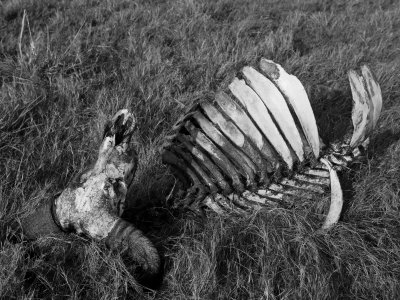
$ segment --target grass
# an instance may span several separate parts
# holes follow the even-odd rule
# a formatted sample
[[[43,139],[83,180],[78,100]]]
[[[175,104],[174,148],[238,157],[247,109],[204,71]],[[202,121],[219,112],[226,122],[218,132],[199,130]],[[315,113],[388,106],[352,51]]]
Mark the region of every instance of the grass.
[[[400,80],[398,74],[400,63],[400,5],[398,1],[318,0],[290,1],[213,1],[199,0],[105,1],[7,0],[0,3],[0,237],[0,299],[68,298],[77,299],[381,299],[400,298],[400,216],[399,212],[400,128]],[[327,233],[319,232],[320,216],[309,202],[303,209],[262,211],[246,218],[223,219],[212,215],[206,220],[170,211],[164,202],[174,179],[160,161],[159,148],[172,125],[191,103],[226,85],[243,65],[256,64],[260,56],[273,59],[302,80],[310,97],[321,135],[326,142],[340,137],[351,118],[351,97],[346,71],[366,62],[373,69],[382,88],[384,103],[381,119],[372,139],[368,158],[364,164],[342,175],[345,192],[345,207],[339,224]],[[137,115],[139,128],[135,137],[140,162],[126,217],[144,230],[157,246],[164,259],[164,280],[159,291],[148,291],[139,286],[118,253],[109,252],[104,246],[73,235],[64,240],[47,238],[31,242],[24,241],[9,225],[60,190],[95,157],[105,120],[122,107],[130,108]]]

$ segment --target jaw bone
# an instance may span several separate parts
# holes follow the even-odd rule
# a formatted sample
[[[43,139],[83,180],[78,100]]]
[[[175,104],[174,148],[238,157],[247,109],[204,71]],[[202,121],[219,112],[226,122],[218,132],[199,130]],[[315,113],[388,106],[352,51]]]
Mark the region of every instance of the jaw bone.
[[[217,92],[214,101],[208,101],[193,107],[182,119],[191,124],[190,131],[185,123],[177,124],[169,142],[168,150],[182,144],[183,137],[191,139],[193,146],[215,148],[215,151],[207,151],[208,160],[224,179],[231,189],[219,189],[207,192],[202,199],[198,198],[194,201],[185,201],[200,208],[204,206],[220,214],[239,214],[252,208],[271,207],[281,204],[285,207],[289,207],[296,203],[296,199],[317,199],[329,189],[331,196],[331,205],[321,229],[330,229],[339,219],[343,203],[342,191],[336,171],[347,166],[357,157],[356,153],[360,152],[359,146],[367,147],[369,134],[375,126],[381,110],[382,100],[379,86],[366,66],[361,67],[362,76],[350,70],[349,77],[354,98],[353,120],[354,132],[351,143],[345,141],[340,145],[322,150],[315,119],[308,97],[302,84],[296,77],[287,73],[280,65],[265,59],[261,59],[260,72],[250,67],[244,67],[242,71],[244,80],[235,78],[228,87],[234,99],[222,91]],[[243,171],[246,166],[244,157],[249,157],[252,162],[263,162],[256,164],[258,177]],[[198,166],[206,172],[211,168],[199,160]],[[207,146],[198,139],[199,134],[207,141]],[[243,160],[233,157],[233,153],[243,156]],[[229,171],[224,164],[224,159],[229,163]],[[228,147],[224,137],[232,142]],[[215,137],[215,132],[223,136]],[[191,174],[187,172],[186,177],[190,178]],[[198,182],[203,181],[199,175]],[[303,162],[299,166],[296,161]],[[210,127],[215,125],[215,131]],[[192,185],[198,184],[193,181]]]
[[[110,248],[119,250],[127,254],[148,274],[155,275],[159,272],[160,262],[157,251],[148,238],[143,235],[141,231],[137,229],[130,223],[119,217],[123,211],[127,189],[132,181],[137,166],[136,155],[130,147],[130,142],[135,126],[135,117],[125,109],[119,111],[106,125],[97,161],[87,171],[78,175],[68,187],[52,202],[47,203],[30,216],[22,220],[22,227],[25,234],[28,238],[34,238],[45,235],[63,232],[74,231],[99,241],[104,241]]]

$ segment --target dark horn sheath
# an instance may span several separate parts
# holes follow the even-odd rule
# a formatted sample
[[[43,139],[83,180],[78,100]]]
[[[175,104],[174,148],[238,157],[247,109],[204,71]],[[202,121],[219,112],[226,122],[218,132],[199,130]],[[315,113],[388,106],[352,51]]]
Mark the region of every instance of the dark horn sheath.
[[[151,275],[158,274],[160,270],[160,259],[157,251],[150,240],[138,229],[132,224],[122,219],[118,219],[111,231],[105,239],[106,245],[111,249],[117,249],[123,253],[121,254],[126,254],[146,272]]]
[[[62,234],[64,233],[59,226],[57,219],[55,215],[53,203],[53,199],[42,204],[32,213],[27,216],[20,219],[21,226],[24,237],[28,239],[34,239],[45,236]]]

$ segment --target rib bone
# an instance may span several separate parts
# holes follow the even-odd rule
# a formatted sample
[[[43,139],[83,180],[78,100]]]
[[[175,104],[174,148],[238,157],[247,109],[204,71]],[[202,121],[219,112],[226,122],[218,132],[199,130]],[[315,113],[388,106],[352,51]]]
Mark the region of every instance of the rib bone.
[[[189,132],[193,138],[195,142],[199,144],[205,151],[207,151],[214,161],[224,172],[224,174],[232,180],[232,184],[235,190],[242,191],[244,190],[244,186],[240,179],[240,176],[233,165],[229,160],[213,143],[213,142],[189,121],[186,121],[185,127]]]
[[[272,171],[272,168],[262,159],[261,155],[248,141],[243,134],[233,122],[225,118],[225,116],[216,108],[208,102],[203,102],[201,106],[203,110],[206,115],[231,141],[233,143],[242,151],[243,155],[247,154],[249,158],[253,161],[257,168],[257,171],[260,175],[260,181],[264,183],[268,183],[268,179],[267,174],[268,170]]]
[[[228,95],[223,92],[217,92],[215,99],[218,104],[221,108],[235,123],[243,132],[256,146],[260,151],[263,157],[271,164],[273,170],[277,169],[279,165],[277,156],[272,148],[267,141],[258,130],[255,126],[251,120],[247,115]]]
[[[229,88],[234,96],[239,100],[268,140],[287,164],[290,170],[293,166],[293,158],[289,149],[286,143],[272,119],[266,107],[260,98],[250,87],[245,84],[244,80],[240,80],[235,78],[229,86]]]
[[[321,162],[325,164],[329,168],[330,176],[331,182],[330,180],[331,190],[331,202],[328,214],[323,225],[322,224],[322,229],[328,229],[339,220],[341,211],[343,206],[343,196],[341,187],[339,179],[335,170],[333,169],[331,164],[325,159],[321,159]]]
[[[218,129],[199,112],[196,112],[193,117],[207,136],[221,149],[236,166],[240,170],[242,175],[246,178],[246,185],[250,186],[254,185],[255,181],[255,177],[256,167],[250,160],[247,156],[241,154],[229,140],[224,136],[221,133]]]
[[[306,92],[302,84],[296,76],[288,74],[280,65],[273,62],[273,61],[262,58],[260,62],[260,68],[271,81],[274,82],[287,101],[293,109],[300,123],[306,138],[311,147],[316,158],[318,158],[320,149],[319,140],[319,136],[315,118]]]
[[[273,83],[261,74],[251,67],[244,67],[242,71],[246,81],[251,88],[257,93],[269,110],[280,128],[282,132],[295,152],[300,161],[303,161],[304,157],[303,146],[300,135],[285,100],[280,92]]]

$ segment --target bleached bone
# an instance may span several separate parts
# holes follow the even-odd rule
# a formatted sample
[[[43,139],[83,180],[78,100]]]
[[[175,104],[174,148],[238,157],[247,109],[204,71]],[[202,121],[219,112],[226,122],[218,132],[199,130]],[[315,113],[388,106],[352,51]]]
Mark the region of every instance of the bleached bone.
[[[373,107],[371,107],[371,103],[368,99],[368,95],[363,82],[363,77],[358,75],[355,70],[351,70],[348,75],[354,103],[352,115],[352,119],[354,130],[352,138],[351,137],[350,147],[354,148],[364,141],[369,130],[373,125],[373,120],[370,115],[370,111],[373,111]]]
[[[221,149],[237,168],[240,172],[246,179],[246,186],[250,186],[255,183],[255,179],[256,167],[247,156],[240,153],[238,149],[224,136],[222,134],[218,129],[199,112],[193,113],[193,119],[196,120],[200,127],[209,138]]]
[[[318,131],[316,122],[308,97],[306,92],[302,84],[296,76],[288,74],[280,65],[273,62],[273,61],[262,58],[260,61],[260,68],[269,79],[274,82],[284,97],[293,109],[301,125],[307,140],[311,146],[315,157],[319,157],[319,152],[320,148]]]
[[[177,146],[171,146],[170,150],[182,157],[188,166],[192,168],[192,169],[196,174],[199,179],[204,182],[204,183],[208,188],[211,193],[214,193],[218,191],[217,187],[209,176],[201,167],[192,157],[189,153],[185,153],[185,151],[179,147]]]
[[[250,87],[257,93],[271,113],[279,127],[293,149],[300,161],[303,161],[304,157],[303,146],[300,135],[296,127],[295,123],[284,98],[275,85],[269,80],[261,74],[251,67],[244,67],[242,71],[244,77]]]
[[[373,120],[373,128],[371,129],[375,128],[381,111],[382,105],[382,96],[380,87],[377,83],[373,75],[367,66],[361,66],[361,70],[363,78],[368,94],[368,98],[369,98],[373,108],[372,118]]]
[[[331,201],[330,208],[324,223],[321,228],[324,229],[328,229],[339,220],[343,205],[343,198],[342,191],[339,179],[336,172],[332,167],[331,163],[322,157],[321,162],[324,163],[329,169],[330,175]]]
[[[185,126],[186,130],[190,133],[196,143],[210,155],[215,163],[219,166],[226,176],[232,180],[232,185],[235,190],[244,191],[244,183],[242,183],[240,179],[240,175],[233,165],[229,160],[213,142],[202,132],[191,123],[192,122],[186,121]]]
[[[234,123],[226,118],[222,113],[208,102],[201,103],[201,107],[207,117],[213,122],[216,127],[220,129],[223,134],[229,138],[232,143],[241,150],[244,156],[248,156],[253,162],[257,168],[257,172],[260,177],[260,182],[268,183],[268,175],[267,177],[268,166],[262,158],[260,153],[253,147]]]
[[[290,169],[293,167],[294,158],[292,156],[290,150],[271,117],[266,107],[258,95],[242,80],[235,78],[229,86],[229,88],[234,96],[239,100],[261,131],[271,144],[286,163]]]
[[[102,141],[96,162],[84,172],[78,175],[66,189],[55,199],[46,203],[31,215],[21,220],[22,228],[28,238],[35,238],[43,235],[56,234],[62,232],[74,231],[99,241],[103,241],[111,248],[127,253],[135,261],[150,275],[155,275],[159,272],[160,260],[157,251],[148,238],[143,235],[133,224],[121,219],[119,209],[123,209],[123,204],[127,190],[133,178],[137,163],[136,155],[131,147],[130,142],[135,126],[135,117],[125,109],[118,112],[111,121],[106,124]]]
[[[349,78],[354,99],[354,107],[352,117],[354,132],[351,140],[346,139],[341,143],[333,143],[326,147],[320,139],[311,107],[303,86],[295,76],[287,74],[281,66],[271,61],[262,59],[260,65],[261,69],[270,80],[251,67],[245,67],[242,72],[245,80],[235,78],[229,87],[234,99],[222,91],[216,92],[214,102],[204,102],[192,107],[189,111],[174,128],[174,137],[170,142],[177,145],[182,144],[186,146],[185,138],[188,131],[193,140],[193,145],[205,150],[205,157],[214,163],[213,168],[218,169],[225,182],[231,189],[224,188],[205,196],[203,200],[198,202],[198,207],[205,206],[217,212],[227,214],[231,211],[237,213],[241,211],[281,205],[285,207],[295,206],[297,199],[316,200],[329,189],[331,194],[330,209],[321,228],[328,229],[338,221],[343,204],[342,192],[336,171],[346,168],[363,153],[368,144],[371,131],[375,128],[382,104],[380,89],[369,69],[363,65],[361,77],[354,71],[349,71]],[[259,176],[248,176],[248,172],[243,169],[246,159],[250,159],[256,174],[265,174],[266,178]],[[199,161],[199,166],[206,170],[211,168],[206,164]],[[295,165],[294,161],[303,161]],[[260,165],[261,160],[265,165]]]
[[[193,156],[211,175],[214,179],[218,186],[226,193],[230,193],[232,190],[231,188],[217,166],[211,161],[206,154],[201,151],[201,149],[189,141],[186,135],[178,135],[177,139]]]
[[[244,110],[237,104],[225,93],[221,91],[215,95],[215,100],[219,107],[234,121],[237,126],[245,135],[257,148],[260,152],[263,157],[271,167],[270,172],[277,169],[279,165],[279,158],[267,140],[263,136],[252,121],[248,116]]]

